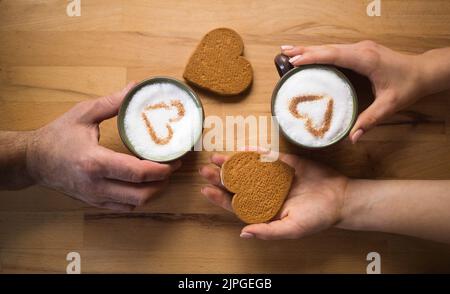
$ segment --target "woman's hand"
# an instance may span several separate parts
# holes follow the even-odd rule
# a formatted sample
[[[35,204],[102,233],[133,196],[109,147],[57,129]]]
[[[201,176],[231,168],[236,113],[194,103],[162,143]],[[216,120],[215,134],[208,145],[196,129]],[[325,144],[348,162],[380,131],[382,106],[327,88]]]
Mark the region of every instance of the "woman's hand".
[[[282,53],[290,57],[290,62],[295,66],[310,64],[331,64],[353,70],[368,77],[372,83],[375,96],[375,100],[371,106],[361,113],[349,135],[350,139],[354,143],[365,133],[387,117],[415,102],[419,98],[428,94],[432,90],[427,88],[423,55],[408,55],[399,53],[371,41],[365,41],[353,44],[338,44],[306,47],[285,45],[281,47]],[[431,75],[439,73],[428,73]]]
[[[290,239],[299,238],[328,228],[338,223],[341,219],[341,211],[344,201],[348,179],[334,171],[321,165],[294,155],[280,154],[279,158],[296,169],[294,180],[289,194],[277,217],[272,222],[244,226],[240,236],[244,238],[275,239]],[[202,188],[201,193],[214,203],[232,212],[231,202],[232,196],[222,185],[220,178],[220,168],[227,159],[225,155],[215,154],[210,158],[213,165],[202,166],[198,172],[211,184]]]

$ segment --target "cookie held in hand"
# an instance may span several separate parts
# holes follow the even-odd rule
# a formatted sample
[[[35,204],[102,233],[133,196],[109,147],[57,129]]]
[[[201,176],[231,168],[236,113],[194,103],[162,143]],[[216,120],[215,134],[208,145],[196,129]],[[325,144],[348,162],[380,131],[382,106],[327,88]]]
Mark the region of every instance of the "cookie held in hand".
[[[291,166],[279,160],[272,162],[264,162],[260,160],[260,154],[256,152],[240,152],[235,154],[223,164],[221,171],[222,182],[226,189],[234,194],[232,201],[232,207],[236,215],[243,221],[250,224],[266,222],[272,219],[278,212],[282,206],[287,196],[294,177],[295,171]]]
[[[226,28],[218,28],[206,34],[191,57],[185,69],[183,76],[190,83],[220,95],[236,95],[243,92],[250,86],[253,76],[253,72],[250,62],[242,56],[244,47],[242,38],[233,30]]]

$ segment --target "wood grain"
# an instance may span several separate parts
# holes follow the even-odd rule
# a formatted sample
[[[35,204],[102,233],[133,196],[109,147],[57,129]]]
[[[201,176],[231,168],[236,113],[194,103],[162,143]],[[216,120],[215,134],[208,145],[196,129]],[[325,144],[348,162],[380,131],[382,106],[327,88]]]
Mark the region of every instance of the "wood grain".
[[[371,39],[403,52],[418,53],[433,48],[450,46],[450,4],[444,0],[382,0],[382,16],[371,18],[366,15],[367,1],[335,1],[331,0],[279,1],[212,1],[200,0],[192,1],[98,0],[82,1],[82,16],[69,18],[65,12],[67,1],[59,0],[36,1],[16,0],[1,0],[0,5],[0,130],[26,130],[38,128],[56,118],[78,102],[117,91],[130,80],[139,80],[157,75],[166,75],[180,78],[188,58],[202,36],[215,27],[231,27],[241,34],[245,43],[245,55],[253,65],[255,75],[252,88],[248,95],[226,101],[203,92],[199,93],[208,115],[270,115],[270,95],[278,79],[272,60],[282,44],[310,44],[343,43]],[[198,152],[187,155],[181,170],[175,174],[167,191],[146,206],[128,214],[113,213],[93,208],[54,191],[38,186],[15,192],[0,192],[0,271],[4,273],[41,272],[65,272],[66,264],[65,255],[71,251],[81,252],[83,272],[145,273],[313,273],[364,273],[367,265],[365,257],[368,252],[377,251],[382,255],[382,271],[388,273],[450,272],[450,246],[391,234],[341,231],[333,229],[301,240],[268,242],[240,239],[238,235],[242,224],[232,215],[212,205],[200,195],[199,190],[204,181],[197,174],[198,167],[208,162],[210,152]],[[450,105],[448,92],[427,97],[391,118],[365,136],[359,144],[353,146],[346,141],[324,151],[302,151],[281,139],[281,150],[299,154],[325,163],[352,177],[377,178],[450,179]],[[118,135],[114,118],[101,124],[101,144],[117,151],[127,152]],[[352,79],[356,86],[363,110],[373,99],[368,81],[355,75]]]

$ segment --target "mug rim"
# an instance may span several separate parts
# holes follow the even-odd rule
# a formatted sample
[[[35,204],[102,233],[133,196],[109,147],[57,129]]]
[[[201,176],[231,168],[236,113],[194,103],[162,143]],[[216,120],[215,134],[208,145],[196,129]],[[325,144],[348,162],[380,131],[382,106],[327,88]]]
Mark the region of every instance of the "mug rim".
[[[300,147],[307,149],[322,149],[336,144],[344,139],[348,135],[350,131],[353,127],[355,123],[358,111],[358,100],[356,92],[352,84],[345,74],[334,66],[330,65],[316,64],[312,64],[308,65],[304,65],[295,67],[290,70],[279,79],[273,90],[271,100],[271,111],[272,115],[276,120],[280,130],[284,137],[290,142]],[[353,104],[354,105],[351,120],[346,130],[340,135],[328,143],[324,145],[318,146],[311,146],[305,145],[296,141],[287,134],[279,123],[277,117],[275,113],[275,103],[276,97],[282,85],[294,74],[300,71],[313,68],[320,68],[333,71],[335,73],[343,80],[349,85],[352,96]]]
[[[155,76],[141,81],[128,92],[124,98],[120,106],[117,117],[117,126],[121,140],[130,152],[139,159],[149,160],[161,163],[166,163],[174,161],[182,157],[192,150],[192,149],[198,142],[202,136],[205,117],[203,104],[195,91],[182,81],[168,76]],[[201,109],[201,130],[190,148],[182,153],[178,154],[174,157],[163,158],[159,157],[149,158],[141,156],[135,149],[128,138],[125,131],[124,121],[126,110],[132,98],[139,90],[148,85],[154,84],[156,83],[172,83],[186,91],[195,103],[197,107]]]

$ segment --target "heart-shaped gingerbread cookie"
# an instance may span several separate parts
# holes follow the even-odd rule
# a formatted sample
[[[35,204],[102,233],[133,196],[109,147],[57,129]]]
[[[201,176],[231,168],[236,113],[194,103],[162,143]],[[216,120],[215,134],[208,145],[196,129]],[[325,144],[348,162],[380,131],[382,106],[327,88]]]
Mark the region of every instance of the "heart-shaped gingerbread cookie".
[[[183,76],[187,81],[199,87],[221,95],[236,95],[246,90],[251,85],[253,73],[250,62],[242,56],[244,47],[242,38],[233,30],[226,28],[218,28],[206,34],[191,57],[185,69]]]
[[[232,206],[235,213],[241,220],[247,223],[261,223],[271,220],[278,212],[282,206],[291,186],[295,172],[294,168],[279,160],[271,162],[262,162],[260,153],[254,152],[240,152],[235,154],[223,164],[221,171],[222,182],[226,189],[233,193]]]
[[[156,144],[161,145],[165,145],[170,142],[173,136],[173,129],[170,123],[178,121],[184,117],[185,113],[185,109],[183,104],[178,100],[172,100],[169,104],[162,102],[150,105],[147,106],[141,114],[143,120],[147,128],[147,130],[151,138]],[[148,112],[153,111],[151,110],[163,109],[169,111],[172,109],[176,109],[176,116],[169,118],[165,126],[167,130],[167,135],[163,137],[157,134],[149,116]]]

